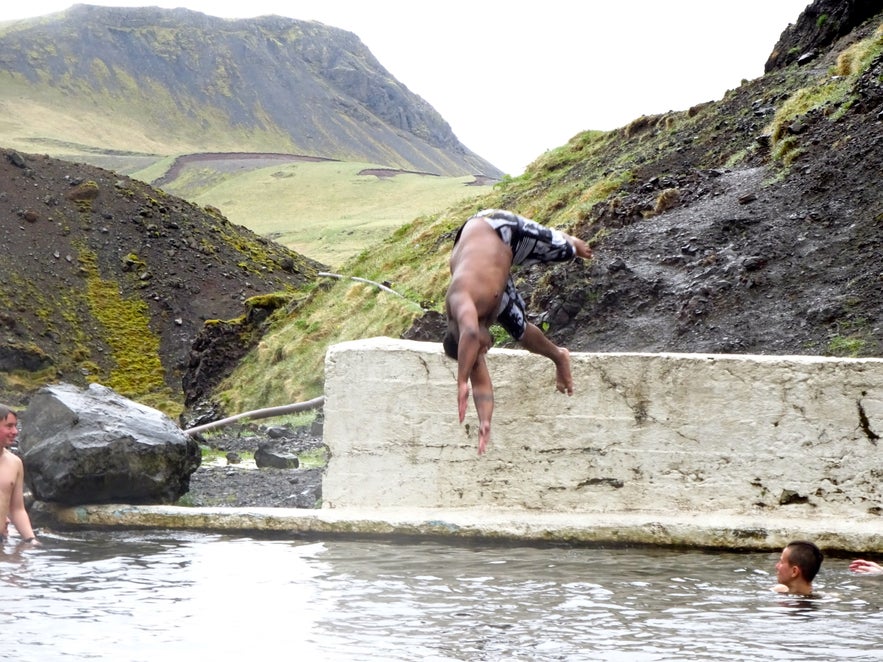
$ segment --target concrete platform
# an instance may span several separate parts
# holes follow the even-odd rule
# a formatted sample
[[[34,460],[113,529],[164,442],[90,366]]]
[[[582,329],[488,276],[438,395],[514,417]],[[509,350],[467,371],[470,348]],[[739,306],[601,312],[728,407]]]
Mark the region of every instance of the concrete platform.
[[[96,505],[92,506],[60,507],[38,502],[33,509],[40,518],[50,518],[58,528],[148,528],[234,532],[245,535],[271,532],[299,537],[415,537],[469,541],[496,541],[514,544],[645,545],[764,551],[777,551],[793,539],[811,539],[828,552],[838,551],[859,554],[883,553],[883,522],[876,518],[857,520],[821,518],[804,515],[784,518],[722,513],[671,514],[625,513],[548,513],[513,510],[466,509],[458,510],[426,509],[385,509],[381,510],[254,508],[196,508],[171,506]]]

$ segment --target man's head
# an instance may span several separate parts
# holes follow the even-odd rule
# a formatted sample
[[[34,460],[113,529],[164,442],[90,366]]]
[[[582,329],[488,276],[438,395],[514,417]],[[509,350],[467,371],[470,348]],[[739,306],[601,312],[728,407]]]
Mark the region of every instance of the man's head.
[[[453,331],[449,328],[444,337],[442,342],[445,353],[449,358],[456,360],[458,359],[459,342],[457,337]]]
[[[448,357],[454,360],[458,360],[459,342],[459,329],[455,320],[449,315],[447,317],[447,330],[442,342],[445,353]]]
[[[779,561],[776,565],[777,578],[780,583],[787,585],[800,578],[809,583],[813,581],[821,566],[823,559],[823,554],[814,543],[806,541],[793,541],[784,548]]]
[[[0,404],[0,450],[11,447],[14,443],[18,433],[18,422],[17,415],[12,409],[5,405]]]

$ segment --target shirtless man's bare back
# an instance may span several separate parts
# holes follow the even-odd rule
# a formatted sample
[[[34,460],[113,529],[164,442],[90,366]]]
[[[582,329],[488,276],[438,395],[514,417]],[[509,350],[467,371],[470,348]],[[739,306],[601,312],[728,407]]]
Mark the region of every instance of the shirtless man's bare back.
[[[465,419],[470,384],[479,421],[479,454],[485,453],[489,439],[494,403],[492,384],[484,356],[493,344],[489,328],[495,322],[500,323],[507,332],[527,350],[549,358],[556,365],[556,387],[562,393],[573,394],[573,383],[568,350],[551,342],[538,327],[527,321],[524,301],[516,290],[510,274],[511,266],[592,257],[591,248],[582,240],[543,226],[509,211],[490,209],[478,213],[467,221],[458,232],[450,260],[451,279],[446,298],[448,331],[443,342],[447,356],[458,360],[458,410],[460,423]]]

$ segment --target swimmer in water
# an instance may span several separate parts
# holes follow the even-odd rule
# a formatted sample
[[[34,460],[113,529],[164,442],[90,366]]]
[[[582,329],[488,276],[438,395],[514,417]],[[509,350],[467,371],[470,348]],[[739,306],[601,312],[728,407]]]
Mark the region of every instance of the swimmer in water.
[[[12,524],[20,535],[22,542],[30,544],[39,544],[32,527],[25,505],[23,495],[24,470],[22,460],[11,450],[18,433],[18,422],[17,415],[11,408],[0,404],[0,523],[0,543],[5,542],[8,536],[8,523]]]
[[[772,589],[777,592],[807,596],[813,593],[812,581],[816,576],[821,566],[823,559],[823,554],[815,544],[807,541],[791,541],[783,550],[776,566],[778,584]]]

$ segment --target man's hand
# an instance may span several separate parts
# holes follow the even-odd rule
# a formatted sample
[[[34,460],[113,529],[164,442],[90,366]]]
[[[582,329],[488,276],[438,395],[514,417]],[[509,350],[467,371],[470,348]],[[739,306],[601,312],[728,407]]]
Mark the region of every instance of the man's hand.
[[[482,455],[486,452],[488,443],[490,436],[490,421],[484,421],[480,423],[479,432],[478,454]]]
[[[493,396],[492,392],[486,394],[481,388],[475,399],[476,408],[480,418],[479,425],[479,439],[478,452],[480,456],[485,453],[489,441],[491,425],[490,418],[493,406]],[[468,383],[458,385],[458,404],[459,420],[462,425],[468,404],[469,388]]]
[[[849,568],[852,572],[862,574],[883,574],[883,567],[874,562],[861,559],[851,561]]]

